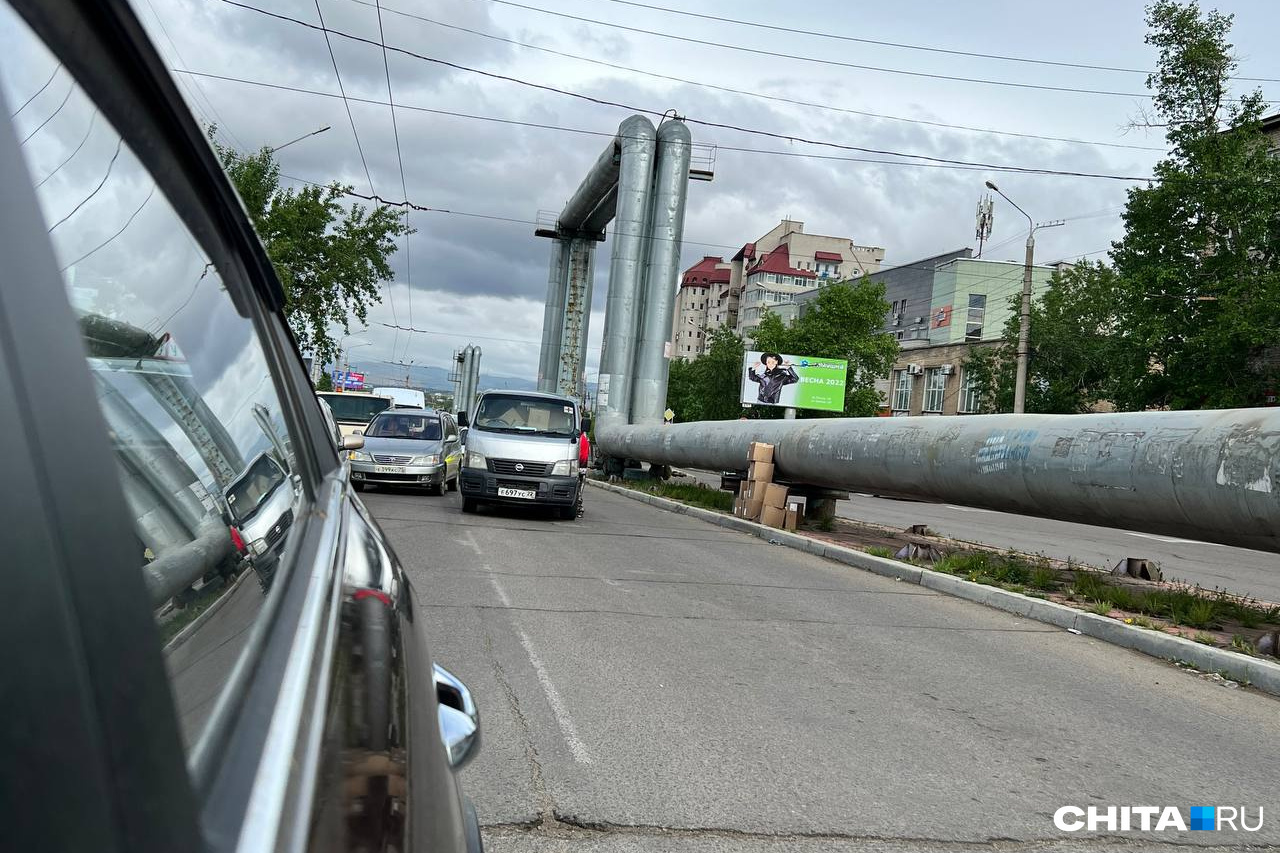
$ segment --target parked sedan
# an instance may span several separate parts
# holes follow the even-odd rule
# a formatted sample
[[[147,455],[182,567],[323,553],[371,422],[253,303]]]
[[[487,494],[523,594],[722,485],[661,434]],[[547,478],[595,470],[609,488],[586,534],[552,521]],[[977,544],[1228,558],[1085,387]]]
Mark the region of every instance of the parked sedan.
[[[363,449],[348,452],[353,481],[359,490],[368,484],[424,487],[436,493],[457,489],[461,463],[461,446],[456,425],[448,413],[422,409],[390,409],[373,417],[365,431]]]

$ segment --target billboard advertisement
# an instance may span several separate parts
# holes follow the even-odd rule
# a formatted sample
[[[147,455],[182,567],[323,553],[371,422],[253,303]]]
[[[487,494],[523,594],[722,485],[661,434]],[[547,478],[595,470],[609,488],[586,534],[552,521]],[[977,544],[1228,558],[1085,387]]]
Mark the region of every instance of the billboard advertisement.
[[[741,401],[744,405],[764,405],[839,412],[844,410],[847,370],[847,361],[756,351],[750,351],[745,354],[742,374]]]
[[[334,370],[332,373],[332,379],[335,390],[364,390],[365,378],[364,374],[352,371],[346,372],[344,381],[344,372],[340,370]]]

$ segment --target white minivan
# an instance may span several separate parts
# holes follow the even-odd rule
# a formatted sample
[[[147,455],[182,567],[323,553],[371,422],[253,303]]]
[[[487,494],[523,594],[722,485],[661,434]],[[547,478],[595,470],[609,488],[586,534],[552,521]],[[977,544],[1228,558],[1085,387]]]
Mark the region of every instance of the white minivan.
[[[461,473],[463,512],[475,512],[481,503],[552,507],[562,519],[576,519],[582,481],[579,476],[579,444],[582,433],[590,428],[590,419],[582,416],[576,401],[566,396],[527,391],[495,390],[483,392],[474,405],[474,415],[460,414],[459,423],[467,428],[464,463]]]

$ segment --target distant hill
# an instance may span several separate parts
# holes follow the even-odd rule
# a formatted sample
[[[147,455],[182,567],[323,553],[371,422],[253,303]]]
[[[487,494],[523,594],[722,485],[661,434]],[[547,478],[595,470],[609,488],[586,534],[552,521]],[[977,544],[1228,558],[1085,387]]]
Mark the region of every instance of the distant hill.
[[[376,368],[366,371],[366,385],[373,386],[393,385],[398,386],[404,385],[407,373],[410,386],[426,391],[453,392],[453,386],[449,379],[449,369],[431,366],[414,366],[406,368],[399,368],[389,365],[380,365]],[[536,382],[527,378],[491,374],[482,372],[480,378],[480,390],[497,389],[536,390]]]

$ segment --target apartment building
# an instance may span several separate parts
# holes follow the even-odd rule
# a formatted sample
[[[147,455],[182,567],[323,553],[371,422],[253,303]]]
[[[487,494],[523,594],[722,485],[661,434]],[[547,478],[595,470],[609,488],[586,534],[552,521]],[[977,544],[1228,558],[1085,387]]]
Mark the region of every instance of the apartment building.
[[[918,282],[904,280],[899,289],[885,292],[891,306],[888,330],[902,331],[899,356],[888,377],[876,383],[885,397],[886,412],[897,415],[979,414],[980,408],[976,386],[962,366],[972,346],[999,346],[1008,320],[1015,313],[1009,298],[1021,293],[1024,267],[1021,263],[971,258],[966,250],[922,260],[906,266],[933,267],[927,321],[922,325],[913,310],[919,305]],[[1033,266],[1032,287],[1033,299],[1043,294],[1059,264]]]
[[[692,360],[703,354],[707,348],[708,329],[721,324],[710,322],[712,315],[718,310],[712,306],[726,299],[730,273],[730,267],[719,256],[706,256],[683,273],[675,302],[672,339],[672,357]]]
[[[748,337],[766,311],[777,313],[787,322],[794,318],[803,300],[796,297],[824,283],[855,278],[878,270],[886,252],[883,248],[858,245],[848,238],[806,234],[802,221],[785,219],[756,241],[744,245],[730,261],[730,282],[723,312],[726,321],[736,316],[735,328],[738,334]]]

